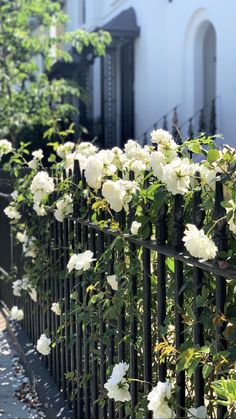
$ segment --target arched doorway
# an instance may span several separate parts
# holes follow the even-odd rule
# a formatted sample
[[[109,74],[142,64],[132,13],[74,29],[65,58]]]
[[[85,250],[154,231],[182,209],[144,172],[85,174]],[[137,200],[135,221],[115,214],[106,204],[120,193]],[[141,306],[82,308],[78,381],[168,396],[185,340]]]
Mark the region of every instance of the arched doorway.
[[[216,33],[213,25],[208,21],[206,21],[201,24],[196,37],[195,50],[195,112],[197,112],[201,109],[204,109],[204,113],[206,128],[210,128],[209,127],[211,104],[212,100],[216,98]]]

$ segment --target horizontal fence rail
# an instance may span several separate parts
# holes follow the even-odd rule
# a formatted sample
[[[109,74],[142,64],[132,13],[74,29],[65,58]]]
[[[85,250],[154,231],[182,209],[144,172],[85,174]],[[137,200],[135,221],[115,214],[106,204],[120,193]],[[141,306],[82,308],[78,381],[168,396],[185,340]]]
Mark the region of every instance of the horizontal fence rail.
[[[75,202],[73,215],[66,217],[63,223],[57,221],[52,213],[49,235],[50,241],[43,237],[36,237],[46,248],[48,268],[42,267],[42,277],[38,279],[42,292],[37,303],[33,302],[27,293],[23,295],[24,327],[34,344],[45,330],[50,330],[54,336],[58,336],[58,342],[44,362],[73,410],[75,418],[87,419],[139,418],[136,408],[142,398],[145,402],[139,406],[139,412],[144,412],[142,417],[152,418],[151,412],[145,410],[146,396],[154,384],[167,378],[176,379],[176,418],[185,418],[185,407],[189,408],[189,380],[184,371],[175,371],[174,359],[172,354],[172,364],[168,359],[161,360],[161,352],[156,345],[168,341],[175,349],[175,356],[185,341],[186,335],[191,336],[194,345],[202,348],[209,337],[203,326],[202,315],[224,316],[227,299],[227,279],[236,279],[236,272],[232,268],[220,269],[218,264],[196,260],[183,250],[184,209],[184,197],[176,195],[171,211],[171,230],[168,224],[167,206],[163,205],[158,210],[155,223],[149,225],[150,234],[147,239],[143,240],[128,233],[122,234],[131,225],[134,215],[132,207],[127,217],[123,211],[119,214],[113,214],[118,226],[117,230],[99,225],[99,219],[94,223],[89,207],[84,214],[85,202],[83,197]],[[104,386],[115,363],[126,361],[130,367],[131,410],[127,412],[121,402],[117,410],[113,400],[107,398]],[[123,303],[114,308],[116,315],[103,315],[107,309],[99,299],[106,291],[106,274],[114,274],[118,263],[124,264],[129,273],[129,285],[124,293]],[[78,276],[73,271],[69,276],[64,275],[70,254],[91,249],[96,260],[94,266],[108,248],[110,253],[106,271],[99,272],[98,283],[94,283],[93,275],[82,274]],[[202,365],[197,365],[195,372],[194,390],[196,407],[203,405],[205,396]],[[201,208],[201,192],[196,192],[193,199],[192,222],[200,229],[204,219],[204,214]],[[221,321],[211,332],[216,339],[219,350],[226,349],[224,334],[225,322]],[[208,281],[214,282],[214,295],[205,297],[211,302],[211,307],[201,306],[198,301],[204,290],[204,284]],[[215,228],[215,240],[220,250],[226,250],[225,224]],[[221,182],[216,183],[215,207],[214,214],[215,219],[220,216],[223,193]],[[10,308],[16,300],[10,295],[9,286],[0,282],[0,296]],[[73,185],[83,184],[85,190],[87,186],[84,177],[76,163],[73,174]],[[51,311],[51,304],[55,301],[61,301],[65,315],[65,322]],[[109,294],[110,310],[116,299],[116,292],[111,290]],[[226,408],[220,405],[217,412],[217,419],[223,419]],[[118,292],[124,292],[126,279],[120,277]],[[94,296],[94,312],[88,320],[88,305],[92,313],[91,302]],[[125,247],[119,247],[116,241],[120,237],[124,238]],[[184,322],[185,316],[190,316],[188,331]],[[61,177],[52,173],[57,182],[61,182]],[[143,208],[143,214],[149,211],[148,205]],[[168,324],[168,316],[176,323]],[[104,220],[104,213],[99,216]],[[1,228],[6,221],[2,220]],[[185,310],[188,303],[188,314]],[[52,200],[60,197],[52,196]],[[0,196],[1,203],[4,198]]]

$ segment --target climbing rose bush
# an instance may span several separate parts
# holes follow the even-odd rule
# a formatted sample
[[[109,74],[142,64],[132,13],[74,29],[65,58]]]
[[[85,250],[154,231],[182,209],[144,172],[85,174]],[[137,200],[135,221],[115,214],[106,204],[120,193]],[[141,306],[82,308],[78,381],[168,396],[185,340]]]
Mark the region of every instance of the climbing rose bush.
[[[156,330],[156,308],[158,279],[156,254],[150,253],[150,282],[152,297],[151,308],[153,340],[152,344],[154,377],[152,385],[158,384],[148,393],[141,378],[139,385],[138,402],[135,412],[131,412],[131,401],[130,386],[133,379],[129,373],[128,352],[126,361],[119,362],[116,352],[112,361],[113,370],[107,365],[107,381],[99,396],[101,406],[107,396],[117,402],[116,409],[124,402],[127,418],[134,414],[139,419],[150,409],[155,419],[173,418],[178,408],[173,392],[178,390],[175,386],[175,368],[184,369],[188,375],[188,406],[193,406],[194,388],[192,377],[196,365],[202,365],[209,389],[211,382],[223,368],[232,375],[233,361],[225,361],[228,356],[214,352],[217,345],[212,337],[214,328],[222,321],[216,316],[211,318],[208,307],[215,307],[212,300],[215,290],[214,280],[204,277],[203,291],[198,297],[198,303],[203,310],[204,326],[209,336],[204,348],[193,347],[192,333],[195,323],[195,314],[192,308],[193,275],[190,266],[193,257],[208,262],[217,267],[234,268],[236,264],[236,151],[227,145],[220,150],[215,149],[214,138],[203,137],[177,145],[170,133],[163,130],[153,130],[150,144],[142,146],[130,138],[123,148],[115,147],[110,150],[99,150],[93,143],[68,141],[53,146],[55,153],[49,159],[53,170],[45,168],[41,161],[45,158],[41,149],[34,151],[26,163],[25,155],[15,150],[4,140],[0,140],[0,156],[11,153],[9,165],[16,176],[16,188],[4,213],[9,217],[18,243],[22,246],[22,254],[24,261],[24,272],[21,280],[13,271],[13,293],[17,299],[28,294],[35,304],[45,304],[50,313],[57,316],[58,330],[46,330],[39,338],[36,345],[39,353],[47,356],[56,345],[69,336],[64,332],[75,315],[78,326],[87,331],[89,343],[97,360],[100,342],[98,337],[102,322],[112,328],[111,336],[104,335],[104,348],[117,339],[117,320],[125,305],[125,320],[131,323],[131,316],[135,314],[138,327],[138,337],[135,348],[139,354],[138,365],[139,376],[143,378],[143,276],[143,255],[136,239],[149,240],[153,247],[156,239],[187,258],[187,265],[185,273],[186,301],[183,320],[185,329],[186,347],[175,349],[174,327],[175,317],[172,298],[174,291],[174,260],[166,257],[167,315],[162,331]],[[54,258],[53,275],[57,275],[59,285],[66,288],[72,283],[73,287],[66,301],[63,296],[53,295],[53,289],[45,291],[41,283],[53,273],[49,264],[49,247]],[[186,409],[186,417],[204,419],[216,403],[207,395],[207,406]],[[169,359],[168,382],[158,381],[156,364],[162,356]],[[216,183],[221,180],[224,196],[220,205],[220,215],[215,214],[214,204]],[[103,248],[103,229],[109,229],[115,238]],[[218,241],[223,228],[228,248],[224,251],[219,251]],[[86,225],[88,218],[102,234],[92,237]],[[77,377],[75,371],[67,371],[67,379],[84,382],[88,377]],[[75,229],[74,220],[78,216],[84,221],[83,234]],[[227,335],[234,327],[233,320],[224,317]],[[201,190],[197,215],[193,210],[193,201]],[[176,225],[180,232],[180,243],[175,243],[176,234],[169,234]],[[130,344],[132,337],[125,331],[124,341],[117,344]],[[166,237],[158,231],[166,221],[168,225]],[[173,211],[174,204],[182,217],[177,223]],[[57,231],[59,241],[51,243],[52,231]],[[22,177],[20,169],[27,166],[29,171]],[[234,295],[234,286],[229,279],[230,295]],[[129,295],[136,292],[135,301],[130,303]],[[233,299],[228,308],[227,317],[234,303]],[[60,235],[64,228],[67,233],[66,238]],[[19,312],[14,307],[16,317],[20,318]],[[159,333],[166,338],[159,341]],[[79,294],[82,288],[83,301]],[[127,245],[126,237],[131,240]]]

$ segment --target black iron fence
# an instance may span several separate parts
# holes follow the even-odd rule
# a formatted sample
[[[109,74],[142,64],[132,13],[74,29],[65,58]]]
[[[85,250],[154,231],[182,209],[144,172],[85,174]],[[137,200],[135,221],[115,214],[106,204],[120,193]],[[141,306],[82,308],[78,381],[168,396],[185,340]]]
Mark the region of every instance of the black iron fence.
[[[130,234],[125,234],[125,247],[116,244],[124,229],[130,226],[134,216],[134,210],[130,208],[129,216],[122,212],[115,217],[119,226],[116,231],[110,229],[92,221],[90,208],[84,213],[85,203],[82,196],[74,205],[74,215],[66,218],[63,223],[59,222],[52,216],[49,234],[50,239],[47,243],[47,267],[43,266],[39,284],[41,292],[38,302],[34,303],[26,292],[23,296],[23,307],[25,315],[23,325],[34,344],[45,329],[60,337],[57,344],[48,357],[44,357],[45,367],[49,369],[57,384],[72,407],[75,418],[88,419],[153,417],[147,410],[142,417],[142,402],[139,413],[135,410],[139,401],[144,400],[153,385],[175,374],[177,388],[175,397],[177,402],[176,417],[185,417],[185,406],[189,407],[191,396],[188,391],[189,379],[183,370],[175,372],[175,361],[160,361],[161,352],[155,347],[166,339],[178,351],[185,341],[186,335],[192,336],[192,344],[200,348],[209,340],[209,327],[204,326],[203,315],[214,316],[219,315],[223,320],[218,322],[211,331],[217,343],[218,351],[225,350],[227,343],[223,334],[225,326],[224,314],[227,297],[227,279],[236,279],[236,271],[228,269],[220,269],[217,263],[201,262],[184,252],[182,239],[185,221],[184,206],[184,198],[178,194],[174,199],[173,207],[168,212],[165,204],[158,209],[155,223],[148,222],[148,234],[145,241]],[[97,295],[92,318],[88,320],[86,310],[93,295],[93,278],[86,275],[77,276],[72,273],[68,276],[61,275],[67,268],[70,253],[76,253],[78,249],[91,250],[97,260],[101,257],[105,250],[109,249],[108,273],[113,274],[117,261],[123,261],[130,273],[129,284],[123,304],[117,307],[115,316],[104,316],[105,307]],[[129,362],[130,369],[131,410],[128,412],[121,403],[117,411],[113,400],[107,399],[104,384],[109,377],[108,368],[121,361]],[[196,406],[204,405],[204,391],[203,364],[198,364],[195,370],[194,396]],[[201,205],[201,192],[197,191],[194,195],[192,207],[192,221],[198,228],[202,226],[204,215]],[[225,222],[216,224],[214,237],[219,250],[227,250],[226,227]],[[199,306],[199,298],[208,281],[214,282],[211,299],[211,309]],[[223,190],[221,182],[216,182],[214,219],[221,218],[223,209],[220,204],[223,199]],[[7,248],[11,249],[9,228],[4,227],[5,221],[1,218],[1,255]],[[1,282],[0,297],[10,306],[14,300],[9,296],[10,284]],[[65,320],[51,312],[51,302],[61,301],[65,315]],[[106,275],[102,269],[95,289],[101,295],[105,291]],[[86,189],[85,179],[81,175],[78,165],[75,165],[73,177],[74,186],[82,182]],[[186,331],[186,302],[191,304],[192,318]],[[6,270],[11,266],[9,256],[1,256],[1,264]],[[223,419],[226,408],[218,405],[217,418]],[[115,304],[116,300],[115,292],[111,291],[109,295],[110,301]],[[1,195],[1,217],[2,209],[5,204],[5,196]],[[124,286],[124,278],[119,278],[119,290]],[[143,209],[144,214],[149,211],[148,204]],[[168,315],[174,323],[168,324]],[[148,189],[148,180],[144,186]],[[43,243],[44,237],[38,237]]]

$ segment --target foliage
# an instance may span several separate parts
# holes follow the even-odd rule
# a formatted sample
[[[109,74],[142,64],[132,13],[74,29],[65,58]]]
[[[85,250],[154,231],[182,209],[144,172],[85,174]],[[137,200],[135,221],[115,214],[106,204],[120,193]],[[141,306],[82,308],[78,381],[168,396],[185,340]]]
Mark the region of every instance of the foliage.
[[[71,81],[62,79],[56,80],[49,80],[49,74],[55,62],[60,60],[72,61],[72,45],[77,52],[81,53],[85,47],[92,46],[95,54],[100,55],[104,54],[106,45],[110,43],[110,36],[107,32],[89,33],[81,29],[74,32],[65,32],[64,28],[68,19],[62,9],[61,2],[50,0],[1,0],[0,5],[0,15],[1,19],[0,38],[0,110],[1,114],[0,129],[0,138],[8,138],[15,144],[17,138],[22,135],[21,132],[24,127],[46,126],[55,124],[55,122],[63,119],[64,124],[72,119],[77,111],[73,106],[63,101],[63,97],[70,95],[78,97],[80,93],[77,85]]]

